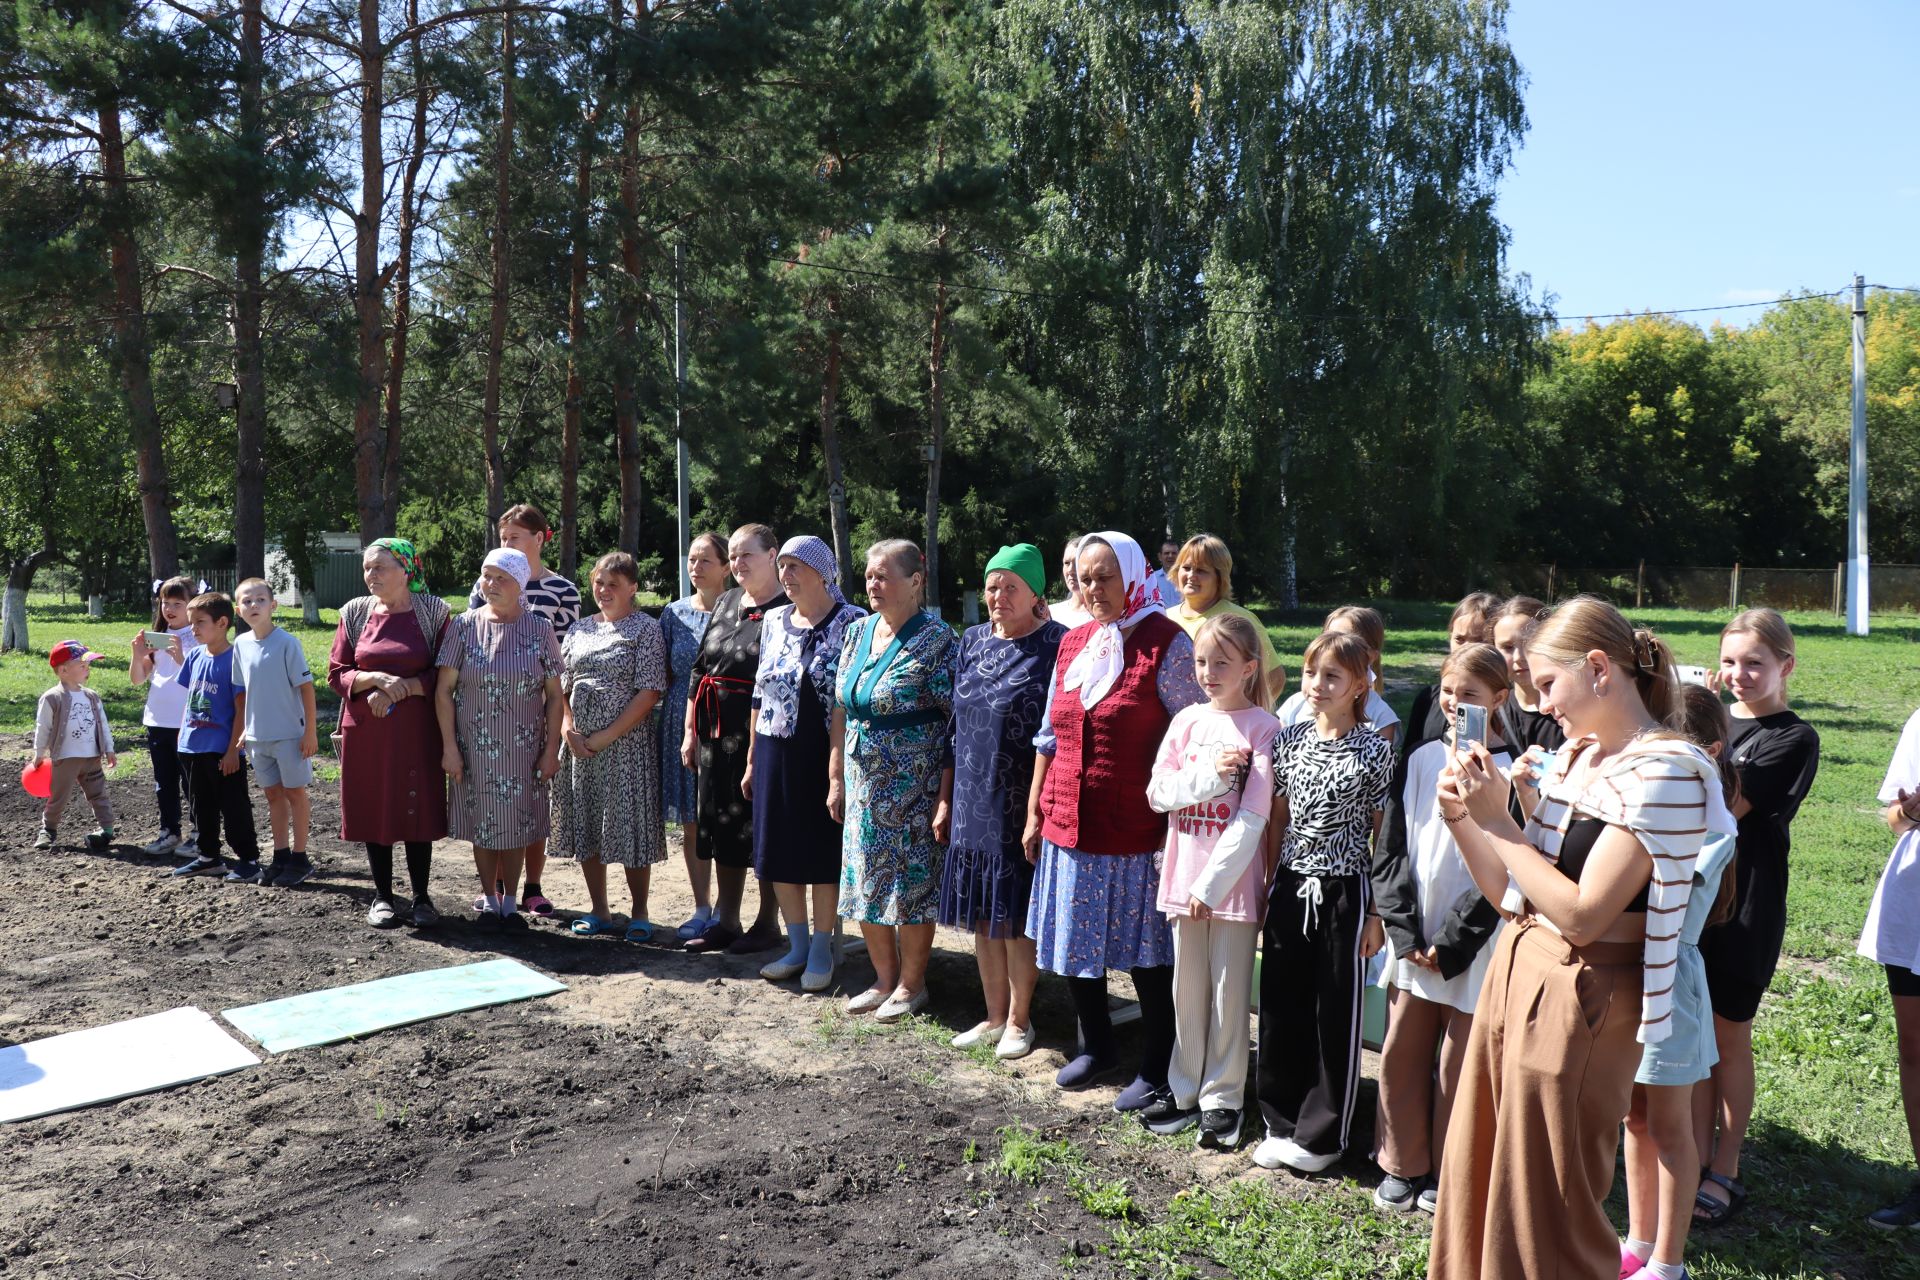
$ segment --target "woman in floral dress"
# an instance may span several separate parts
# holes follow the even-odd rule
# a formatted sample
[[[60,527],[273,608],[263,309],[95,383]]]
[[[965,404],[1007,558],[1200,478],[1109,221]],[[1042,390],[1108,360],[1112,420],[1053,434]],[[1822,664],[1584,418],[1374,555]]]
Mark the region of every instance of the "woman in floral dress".
[[[693,676],[693,668],[709,620],[728,579],[726,542],[720,535],[708,532],[695,537],[686,551],[686,570],[694,593],[665,606],[660,615],[669,681],[658,715],[663,821],[680,824],[683,856],[695,905],[694,915],[678,927],[677,934],[682,941],[698,936],[712,920],[711,863],[698,853],[697,779],[695,770],[687,767],[681,760],[682,733]]]
[[[875,544],[868,552],[865,574],[868,599],[875,613],[849,628],[840,662],[829,768],[829,807],[845,824],[839,915],[859,922],[877,975],[873,987],[850,998],[847,1009],[890,1022],[922,1008],[927,1001],[926,977],[938,907],[942,846],[946,843],[953,771],[947,752],[955,676],[956,635],[950,627],[920,607],[925,578],[921,551],[912,541],[892,540]]]
[[[455,617],[446,629],[437,658],[436,708],[443,745],[442,766],[449,778],[449,838],[471,841],[485,903],[478,922],[483,927],[527,927],[510,892],[499,893],[499,884],[516,885],[527,846],[544,839],[549,831],[548,783],[558,770],[563,706],[560,651],[548,621],[525,607],[523,592],[531,570],[520,552],[502,546],[487,554],[480,578],[486,604]]]
[[[633,905],[624,937],[637,943],[652,940],[647,905],[651,866],[666,857],[660,802],[660,756],[653,710],[667,682],[660,625],[635,607],[639,568],[633,556],[615,551],[600,558],[591,573],[591,590],[601,612],[572,626],[562,646],[564,703],[562,767],[553,794],[550,854],[579,859],[591,901],[591,912],[572,921],[571,932],[584,936],[617,931],[607,897],[606,866],[623,866]]]

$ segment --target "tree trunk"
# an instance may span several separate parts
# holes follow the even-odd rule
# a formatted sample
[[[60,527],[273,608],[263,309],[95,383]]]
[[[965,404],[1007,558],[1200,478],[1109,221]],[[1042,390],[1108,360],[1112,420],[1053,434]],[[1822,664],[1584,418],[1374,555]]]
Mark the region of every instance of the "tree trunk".
[[[137,245],[133,233],[134,216],[125,167],[125,148],[118,97],[109,95],[98,106],[102,174],[108,206],[109,258],[114,291],[113,322],[115,359],[127,407],[149,553],[150,573],[158,579],[177,574],[179,561],[163,435],[152,384],[149,349]]]
[[[830,299],[828,303],[828,342],[820,405],[821,446],[828,479],[831,533],[842,581],[851,584],[856,581],[851,550],[851,531],[837,423],[842,361],[841,338],[837,325],[837,303]]]
[[[560,572],[571,580],[576,575],[578,549],[576,538],[581,415],[585,396],[579,363],[585,338],[585,299],[588,271],[587,241],[591,200],[591,170],[597,112],[589,111],[584,118],[575,174],[574,203],[571,220],[571,272],[569,302],[567,378],[563,420]]]
[[[621,143],[620,166],[620,245],[622,269],[627,279],[616,291],[618,342],[613,361],[613,392],[620,489],[619,549],[637,555],[639,551],[642,499],[635,357],[638,350],[637,297],[642,287],[639,237],[638,152],[640,108],[636,102],[628,106]],[[635,0],[635,21],[645,21],[645,0]],[[611,0],[616,24],[623,12],[621,0]]]
[[[402,472],[402,399],[411,307],[411,258],[418,216],[415,188],[425,155],[430,92],[418,33],[410,38],[410,62],[415,91],[411,127],[411,147],[403,173],[391,329],[391,353],[386,374],[385,432],[382,474],[382,507],[388,536],[396,531]],[[409,0],[407,15],[408,28],[419,27],[419,0]]]
[[[39,566],[54,555],[52,545],[46,545],[8,567],[3,605],[0,609],[0,651],[26,651],[29,643],[28,630],[27,593]]]
[[[1297,511],[1291,500],[1290,471],[1292,448],[1291,424],[1283,422],[1278,441],[1277,462],[1279,481],[1276,496],[1280,509],[1281,525],[1281,560],[1280,605],[1285,610],[1297,609],[1299,603],[1297,569]]]
[[[267,219],[261,173],[256,172],[242,181],[239,198],[245,201],[243,241],[236,254],[235,287],[232,316],[233,370],[236,386],[236,471],[233,526],[238,580],[265,575],[266,396],[262,326],[264,295],[262,279]],[[264,161],[265,142],[262,106],[263,53],[261,0],[242,0],[239,120],[239,137],[257,159]]]
[[[514,130],[515,31],[512,11],[503,16],[501,44],[502,89],[496,160],[496,202],[491,251],[492,263],[491,299],[482,411],[482,423],[487,485],[487,517],[489,526],[496,526],[506,508],[504,465],[500,441],[500,405],[502,368],[508,310],[510,189],[510,168]]]
[[[925,538],[926,602],[938,611],[940,607],[940,561],[939,540],[940,484],[945,431],[944,380],[944,357],[947,317],[947,286],[944,277],[936,282],[931,332],[929,371],[929,408],[930,442],[925,503]],[[937,252],[944,253],[947,235],[944,225],[937,239]]]
[[[358,380],[353,416],[356,504],[362,544],[387,535],[393,524],[385,499],[385,443],[380,434],[381,395],[385,381],[385,350],[379,257],[384,199],[384,163],[382,143],[382,111],[384,92],[384,53],[380,32],[380,0],[359,0],[359,28],[361,207],[355,219],[354,299],[358,344]]]

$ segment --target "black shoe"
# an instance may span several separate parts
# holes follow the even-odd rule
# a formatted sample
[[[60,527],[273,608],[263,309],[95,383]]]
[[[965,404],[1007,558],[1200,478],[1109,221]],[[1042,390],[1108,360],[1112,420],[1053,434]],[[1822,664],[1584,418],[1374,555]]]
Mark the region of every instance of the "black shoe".
[[[422,929],[436,927],[440,922],[441,916],[429,897],[424,895],[413,898],[409,921],[414,928]]]
[[[315,867],[304,853],[293,853],[288,855],[279,873],[272,878],[271,883],[276,887],[285,889],[294,887],[304,882],[315,874]]]
[[[1402,1213],[1414,1210],[1423,1180],[1419,1178],[1409,1179],[1388,1173],[1377,1186],[1373,1196],[1374,1203],[1382,1209]]]
[[[1199,1119],[1199,1133],[1196,1141],[1198,1146],[1226,1151],[1236,1149],[1241,1139],[1243,1111],[1236,1109],[1208,1109],[1201,1112]]]
[[[502,931],[503,926],[502,919],[497,913],[489,911],[480,913],[474,917],[473,925],[477,931],[488,933],[496,933]]]
[[[229,882],[257,885],[262,883],[264,873],[257,861],[239,861],[225,874],[224,881]]]
[[[500,917],[502,929],[511,932],[526,932],[529,928],[528,920],[524,915],[516,911]]]
[[[283,850],[275,850],[272,855],[271,860],[265,865],[260,883],[267,886],[271,886],[275,884],[277,878],[286,868],[288,853]]]
[[[1149,1131],[1163,1135],[1177,1134],[1193,1126],[1198,1121],[1199,1113],[1197,1108],[1183,1107],[1169,1094],[1163,1093],[1148,1106],[1138,1113],[1142,1122]]]
[[[226,865],[224,860],[218,856],[199,854],[189,861],[171,870],[168,874],[175,878],[184,878],[220,870]]]
[[[1143,1111],[1160,1099],[1167,1092],[1163,1087],[1151,1083],[1137,1074],[1133,1081],[1119,1093],[1112,1104],[1114,1111],[1123,1114]]]
[[[1910,1230],[1920,1228],[1920,1182],[1911,1188],[1903,1199],[1871,1214],[1867,1220],[1871,1226],[1888,1231]]]
[[[86,848],[93,852],[105,852],[110,848],[113,837],[113,830],[102,827],[89,832],[85,837]]]

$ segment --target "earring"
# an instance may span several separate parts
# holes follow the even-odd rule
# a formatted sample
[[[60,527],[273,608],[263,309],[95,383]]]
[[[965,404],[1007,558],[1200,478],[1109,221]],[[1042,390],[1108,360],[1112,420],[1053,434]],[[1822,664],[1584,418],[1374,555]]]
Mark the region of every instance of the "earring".
[[[1604,682],[1596,681],[1591,686],[1593,694],[1597,697],[1602,698],[1607,697],[1607,690]]]

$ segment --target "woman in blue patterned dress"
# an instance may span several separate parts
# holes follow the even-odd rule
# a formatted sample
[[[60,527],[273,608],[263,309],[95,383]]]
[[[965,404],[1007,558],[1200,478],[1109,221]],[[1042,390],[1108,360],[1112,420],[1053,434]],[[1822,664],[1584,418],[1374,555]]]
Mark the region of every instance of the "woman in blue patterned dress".
[[[688,547],[685,567],[695,593],[667,605],[659,616],[667,654],[669,684],[657,713],[663,820],[680,824],[683,855],[695,904],[695,914],[676,929],[683,942],[701,933],[712,920],[711,863],[698,855],[696,775],[681,759],[682,735],[693,665],[712,611],[727,582],[725,540],[711,532],[698,535]]]
[[[956,1047],[967,1048],[995,1039],[999,1058],[1021,1058],[1034,1047],[1030,1006],[1038,975],[1034,942],[1024,934],[1034,873],[1022,840],[1032,775],[1032,741],[1045,715],[1056,656],[1066,627],[1047,618],[1044,563],[1036,547],[1023,543],[1003,548],[987,563],[985,594],[990,622],[967,630],[960,641],[954,698],[952,836],[944,864],[938,923],[971,931],[987,1009],[986,1020],[952,1039]]]
[[[780,582],[791,603],[770,609],[763,624],[754,693],[754,737],[742,790],[753,805],[754,871],[774,889],[788,933],[789,952],[761,968],[762,977],[780,982],[801,974],[804,991],[823,991],[833,984],[835,966],[833,944],[836,892],[842,869],[843,826],[827,808],[829,739],[837,671],[846,630],[867,612],[845,601],[838,584],[838,567],[831,549],[818,537],[805,535],[787,540],[777,558]]]
[[[872,1012],[882,1021],[894,1021],[923,1007],[939,895],[941,847],[946,841],[953,771],[947,752],[957,638],[951,628],[921,607],[925,578],[921,549],[908,540],[877,542],[866,555],[865,583],[873,614],[849,628],[840,663],[829,767],[829,807],[845,824],[839,915],[859,922],[877,975],[873,987],[848,999],[849,1012]]]

